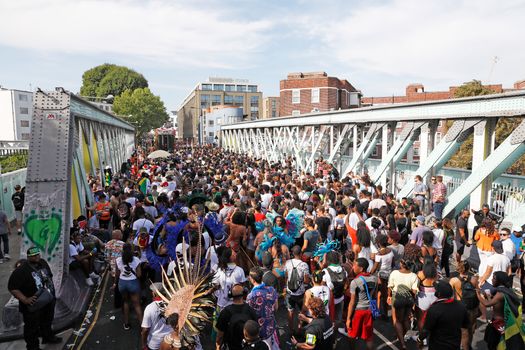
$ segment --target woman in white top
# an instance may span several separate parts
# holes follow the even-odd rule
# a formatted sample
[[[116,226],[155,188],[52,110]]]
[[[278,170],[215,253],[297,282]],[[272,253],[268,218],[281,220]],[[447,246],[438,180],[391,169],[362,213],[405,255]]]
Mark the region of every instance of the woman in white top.
[[[140,265],[140,259],[139,259],[133,255],[133,249],[131,244],[127,243],[123,245],[122,256],[116,259],[116,268],[115,283],[113,284],[113,288],[117,287],[122,295],[123,299],[123,307],[124,329],[128,331],[131,327],[129,323],[129,303],[132,303],[140,324],[142,321],[142,309],[140,303],[140,295],[141,289],[139,279],[141,274]]]
[[[391,274],[394,263],[394,255],[391,249],[388,248],[388,237],[385,235],[380,235],[376,237],[376,244],[380,247],[375,257],[375,262],[370,274],[373,274],[378,271],[378,294],[377,299],[380,305],[378,305],[383,317],[387,317],[388,312],[387,301],[388,292],[387,287],[389,275]]]
[[[362,221],[358,223],[356,237],[357,235],[357,242],[353,244],[353,249],[357,256],[357,258],[364,258],[368,260],[369,264],[369,273],[373,265],[374,252],[372,250],[372,245],[370,232],[367,227],[365,223]]]

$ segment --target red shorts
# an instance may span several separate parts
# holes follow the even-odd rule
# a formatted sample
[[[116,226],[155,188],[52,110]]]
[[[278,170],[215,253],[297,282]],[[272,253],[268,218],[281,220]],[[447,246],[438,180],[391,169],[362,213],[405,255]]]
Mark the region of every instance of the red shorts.
[[[348,336],[352,338],[359,338],[367,341],[373,339],[373,321],[372,314],[370,310],[355,310],[352,318],[351,327],[348,331]]]

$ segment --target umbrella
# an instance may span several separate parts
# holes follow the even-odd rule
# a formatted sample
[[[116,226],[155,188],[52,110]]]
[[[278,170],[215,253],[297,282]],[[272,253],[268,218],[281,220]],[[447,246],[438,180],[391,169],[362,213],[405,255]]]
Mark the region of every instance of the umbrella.
[[[171,156],[172,155],[168,152],[163,150],[156,150],[148,155],[147,158],[151,159],[162,158],[166,158]]]

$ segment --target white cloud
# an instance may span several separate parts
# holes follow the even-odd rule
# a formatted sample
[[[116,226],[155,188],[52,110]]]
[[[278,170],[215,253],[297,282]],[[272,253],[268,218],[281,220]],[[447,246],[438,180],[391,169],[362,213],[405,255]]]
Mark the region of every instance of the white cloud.
[[[358,8],[351,8],[351,4],[342,5],[339,11],[320,12],[305,15],[295,21],[312,40],[317,40],[323,46],[323,50],[334,57],[341,64],[354,70],[397,77],[405,80],[410,77],[424,81],[440,82],[444,84],[455,84],[475,78],[487,81],[511,84],[517,80],[525,78],[525,48],[521,44],[523,40],[523,21],[525,13],[525,2],[517,0],[495,1],[483,0],[477,1],[459,0],[428,1],[410,0],[395,0],[386,2],[361,4]],[[498,56],[499,60],[491,74],[493,56]],[[402,81],[405,85],[411,81]]]
[[[272,25],[271,21],[261,20],[248,22],[231,16],[225,6],[218,7],[197,2],[160,0],[153,1],[131,0],[41,0],[27,1],[2,1],[0,5],[0,22],[2,26],[0,33],[0,44],[20,48],[37,50],[47,54],[52,53],[56,55],[69,54],[115,55],[151,61],[172,66],[180,65],[219,68],[230,68],[249,64],[251,56],[259,52],[266,39],[264,34]]]

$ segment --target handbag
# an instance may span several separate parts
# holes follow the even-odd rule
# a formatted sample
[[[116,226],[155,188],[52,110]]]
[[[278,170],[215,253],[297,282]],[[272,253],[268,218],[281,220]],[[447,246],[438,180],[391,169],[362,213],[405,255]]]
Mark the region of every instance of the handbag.
[[[27,305],[27,308],[29,312],[34,312],[38,311],[43,308],[49,304],[54,300],[54,296],[51,293],[47,288],[40,288],[35,295],[36,297],[37,295],[37,300],[31,305]]]
[[[365,289],[370,306],[370,310],[372,314],[372,318],[375,319],[379,318],[380,316],[380,312],[377,305],[377,300],[371,298],[368,288],[366,280],[361,276],[359,278],[362,280],[365,287]]]
[[[34,296],[38,299],[31,305],[27,305],[28,312],[34,312],[38,311],[49,304],[55,299],[54,295],[50,291],[50,290],[44,287],[40,287],[42,288],[38,289]],[[29,263],[30,268],[34,270],[38,274],[40,275],[43,281],[47,280],[47,277],[43,275],[40,271],[36,269]]]

